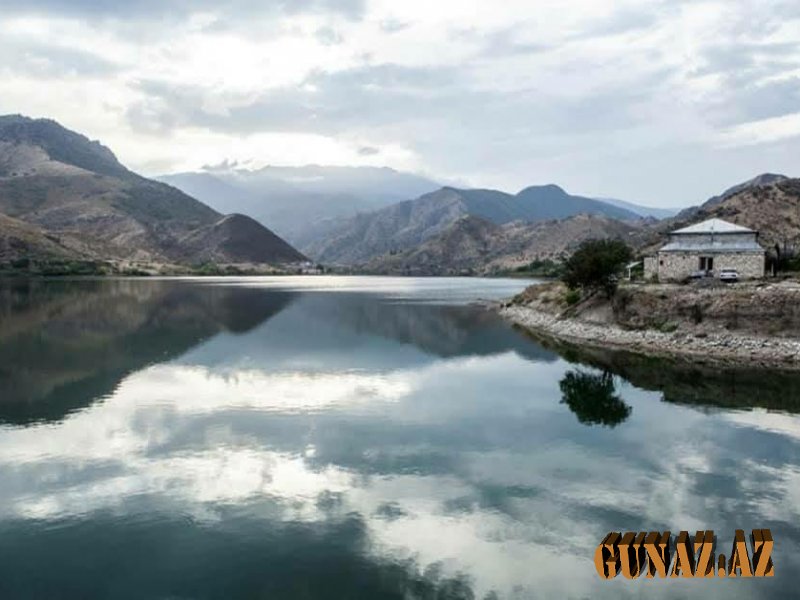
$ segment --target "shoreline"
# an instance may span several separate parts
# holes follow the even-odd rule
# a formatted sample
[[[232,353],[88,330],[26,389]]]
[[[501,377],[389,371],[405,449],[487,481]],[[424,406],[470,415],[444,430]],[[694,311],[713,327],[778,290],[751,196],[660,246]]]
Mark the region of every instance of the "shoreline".
[[[646,356],[691,362],[698,365],[725,367],[743,367],[780,371],[800,371],[800,340],[727,333],[712,333],[699,337],[683,332],[668,333],[652,330],[627,330],[614,325],[593,323],[574,318],[558,316],[526,306],[503,304],[495,304],[494,308],[501,317],[536,336],[540,336],[582,347],[629,352]]]

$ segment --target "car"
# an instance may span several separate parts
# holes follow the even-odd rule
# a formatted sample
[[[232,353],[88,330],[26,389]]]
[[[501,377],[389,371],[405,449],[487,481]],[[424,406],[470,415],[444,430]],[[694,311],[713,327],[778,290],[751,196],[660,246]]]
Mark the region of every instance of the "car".
[[[721,269],[719,275],[720,281],[730,283],[737,282],[739,279],[738,271],[735,269]]]

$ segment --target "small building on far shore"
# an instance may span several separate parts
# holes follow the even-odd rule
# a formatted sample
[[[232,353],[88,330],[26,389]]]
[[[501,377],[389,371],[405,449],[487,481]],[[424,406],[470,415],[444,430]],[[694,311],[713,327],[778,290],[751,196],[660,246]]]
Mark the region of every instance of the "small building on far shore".
[[[645,278],[650,279],[657,275],[659,281],[679,281],[700,273],[711,276],[723,269],[736,269],[740,279],[751,279],[763,277],[765,272],[765,250],[758,242],[758,232],[720,219],[714,218],[669,233],[668,243],[659,249],[655,256],[646,257],[644,261]]]

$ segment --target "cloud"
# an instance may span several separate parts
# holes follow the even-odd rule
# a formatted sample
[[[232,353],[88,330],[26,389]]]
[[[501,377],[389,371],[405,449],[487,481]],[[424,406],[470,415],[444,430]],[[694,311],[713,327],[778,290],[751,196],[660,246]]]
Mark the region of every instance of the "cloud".
[[[0,69],[35,78],[68,77],[108,77],[120,72],[124,67],[104,57],[81,49],[51,43],[26,37],[2,36],[0,40]]]
[[[773,142],[793,138],[800,138],[800,111],[795,113],[739,124],[723,131],[720,137],[720,142],[723,147],[747,146]]]
[[[243,165],[239,161],[235,160],[230,160],[226,158],[222,161],[218,163],[210,165],[209,164],[201,166],[201,170],[211,172],[227,172],[232,171],[238,168]]]
[[[382,31],[389,34],[398,32],[408,28],[410,25],[410,23],[397,20],[397,19],[391,18],[381,20],[380,25]]]
[[[217,131],[240,134],[260,130],[333,134],[361,131],[373,127],[392,125],[415,119],[417,113],[409,109],[421,100],[426,103],[426,118],[434,118],[452,104],[458,94],[454,80],[458,75],[458,69],[416,68],[390,64],[364,66],[335,72],[314,72],[298,84],[271,89],[252,99],[248,94],[241,98],[235,96],[217,103],[218,110],[208,110],[214,90],[201,86],[178,87],[166,81],[141,81],[136,86],[145,98],[128,110],[128,118],[134,128],[149,131],[185,126],[202,127]]]
[[[800,95],[800,40],[797,33],[798,6],[787,0],[750,1],[570,0],[566,2],[511,0],[494,6],[457,2],[365,0],[280,2],[184,0],[168,4],[154,0],[128,2],[46,0],[30,2],[8,1],[0,28],[0,71],[5,76],[0,111],[53,117],[110,145],[135,170],[163,165],[194,169],[226,159],[261,162],[265,151],[255,137],[289,149],[283,156],[309,162],[376,164],[380,159],[397,168],[423,164],[435,177],[512,190],[537,182],[554,181],[581,193],[621,197],[652,204],[679,205],[703,199],[742,179],[741,164],[761,164],[766,155],[779,158],[768,170],[792,169],[789,159],[777,152],[728,151],[780,143],[783,151],[800,152],[791,135],[755,134],[752,124],[793,114]],[[690,191],[680,176],[696,168],[707,175],[692,175]],[[360,152],[361,147],[381,148],[380,155]],[[691,168],[679,157],[692,155]],[[666,156],[671,162],[652,167]]]
[[[638,79],[634,87],[621,80],[617,85],[599,88],[585,94],[568,96],[547,89],[521,88],[514,94],[485,87],[474,80],[467,67],[407,67],[395,64],[362,65],[335,72],[314,72],[299,84],[272,89],[253,98],[249,95],[220,99],[215,90],[200,86],[182,88],[165,81],[142,81],[137,86],[145,98],[127,114],[133,127],[144,130],[170,129],[176,127],[201,127],[220,132],[241,134],[252,131],[316,132],[331,135],[387,130],[393,135],[400,127],[421,139],[428,133],[439,139],[445,133],[460,141],[462,134],[497,133],[504,139],[534,134],[556,134],[570,128],[580,128],[581,132],[630,127],[646,119],[633,108],[644,103],[670,74],[670,70],[658,70]],[[215,104],[214,110],[204,108]]]
[[[324,45],[334,45],[342,43],[343,38],[334,28],[327,26],[316,29],[315,36],[318,41]]]
[[[658,26],[660,20],[665,19],[665,8],[651,5],[645,4],[639,7],[625,6],[618,11],[613,11],[596,20],[576,34],[576,39],[581,39],[630,34]],[[670,10],[667,6],[666,10]]]
[[[281,0],[229,0],[223,4],[213,0],[177,0],[167,3],[160,0],[129,0],[125,2],[119,2],[115,0],[38,0],[34,2],[28,2],[21,0],[6,0],[3,4],[4,14],[27,14],[92,19],[120,19],[135,18],[145,20],[156,20],[167,17],[171,20],[184,18],[188,15],[204,12],[222,12],[250,19],[260,16],[272,14],[282,14],[293,15],[312,12],[333,13],[350,18],[358,18],[364,13],[364,0],[292,0],[288,2]]]
[[[521,29],[518,25],[512,27],[489,33],[488,35],[476,35],[475,30],[462,33],[462,35],[468,38],[472,37],[478,40],[483,46],[480,51],[480,55],[485,58],[500,57],[519,55],[527,55],[546,51],[553,48],[549,45],[535,41],[524,41],[520,39]]]
[[[376,155],[380,153],[380,149],[375,147],[369,146],[363,146],[358,149],[358,154],[362,156],[372,156]]]

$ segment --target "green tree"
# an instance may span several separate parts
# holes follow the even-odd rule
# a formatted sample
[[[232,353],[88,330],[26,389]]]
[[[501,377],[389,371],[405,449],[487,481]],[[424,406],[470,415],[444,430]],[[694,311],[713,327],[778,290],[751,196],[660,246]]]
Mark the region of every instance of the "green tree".
[[[631,258],[633,254],[631,248],[621,240],[605,240],[585,240],[566,262],[562,279],[570,289],[582,289],[592,291],[604,291],[608,297],[612,297],[617,288],[618,274],[622,268]]]

